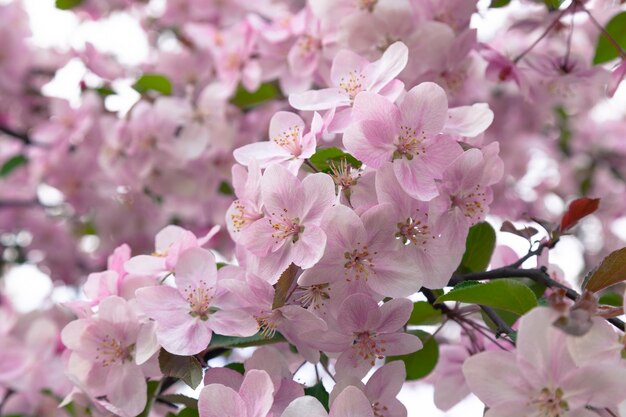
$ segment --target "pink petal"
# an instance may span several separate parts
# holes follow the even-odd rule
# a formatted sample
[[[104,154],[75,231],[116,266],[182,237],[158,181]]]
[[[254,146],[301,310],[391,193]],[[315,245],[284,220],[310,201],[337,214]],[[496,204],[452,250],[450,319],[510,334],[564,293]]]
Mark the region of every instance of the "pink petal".
[[[350,97],[344,92],[338,88],[325,88],[327,89],[314,90],[298,93],[289,94],[289,104],[295,109],[307,111],[314,111],[325,110],[337,107],[348,106],[351,104]]]
[[[120,408],[131,416],[139,415],[145,407],[147,399],[146,388],[146,383],[142,372],[138,365],[127,363],[121,366],[114,365],[107,376],[106,385],[107,398],[113,405]]]
[[[161,257],[146,255],[139,255],[133,257],[124,263],[124,268],[128,273],[138,275],[154,275],[166,270],[165,262],[165,258]]]
[[[320,259],[324,253],[327,239],[326,235],[322,229],[316,225],[308,224],[302,233],[300,233],[298,241],[293,244],[292,255],[293,263],[294,263],[304,269],[313,267]]]
[[[477,354],[467,359],[463,366],[463,371],[468,385],[473,393],[479,397],[487,406],[492,407],[505,402],[513,402],[526,403],[530,400],[529,396],[529,389],[521,376],[520,376],[515,357],[513,353],[502,351],[490,351]]]
[[[374,168],[378,168],[384,163],[391,160],[396,147],[393,143],[395,136],[395,132],[385,125],[378,122],[368,120],[351,124],[345,131],[343,137],[343,143],[348,152],[364,163]]]
[[[279,165],[271,165],[265,171],[261,183],[261,193],[267,212],[274,216],[278,217],[284,215],[290,217],[298,217],[302,215],[305,197],[301,183],[294,175],[285,168]]]
[[[385,346],[385,356],[393,356],[404,355],[415,352],[422,349],[423,345],[420,339],[415,335],[407,333],[390,333],[386,334],[380,334],[377,338]]]
[[[304,199],[303,216],[302,221],[307,223],[320,221],[324,213],[337,199],[335,192],[335,185],[332,179],[328,174],[318,173],[306,177],[302,182],[302,186],[304,193]]]
[[[377,93],[402,72],[408,61],[408,48],[403,42],[395,42],[387,48],[380,59],[369,66],[364,73],[367,79],[367,90],[373,92]]]
[[[178,288],[182,291],[189,286],[194,289],[197,288],[203,288],[210,289],[215,287],[217,279],[217,270],[215,257],[211,251],[200,248],[189,248],[179,257],[175,271],[175,280]],[[211,294],[215,291],[209,291]]]
[[[257,142],[240,147],[233,152],[233,155],[237,162],[243,165],[249,165],[251,160],[256,160],[260,168],[265,168],[271,164],[278,163],[289,160],[292,156],[287,150],[272,141],[270,142],[265,141],[263,142]]]
[[[422,201],[429,201],[438,195],[438,191],[435,183],[435,179],[429,171],[426,165],[421,158],[415,158],[412,160],[403,159],[394,161],[393,166],[394,172],[398,181],[406,193],[412,197]]]
[[[284,411],[280,417],[328,417],[328,414],[322,405],[316,398],[309,396],[305,396],[296,399],[292,402],[289,405]]]
[[[339,86],[343,79],[348,76],[351,72],[358,74],[362,72],[363,70],[369,63],[366,59],[350,50],[343,49],[338,52],[333,59],[330,76],[332,81],[335,86]]]
[[[198,410],[201,417],[247,417],[246,405],[238,393],[232,389],[220,384],[212,384],[204,387],[200,393],[198,404]]]
[[[442,133],[468,137],[475,137],[482,133],[490,126],[493,121],[494,115],[487,103],[478,103],[471,106],[465,106],[453,108],[448,110],[448,118]]]
[[[274,390],[274,386],[269,376],[265,371],[259,370],[251,370],[246,373],[243,383],[240,388],[239,393],[241,397],[246,404],[247,408],[247,417],[266,417],[272,406]]]
[[[400,330],[407,322],[413,310],[413,304],[410,300],[402,298],[398,298],[389,301],[383,304],[380,309],[381,316],[381,320],[379,325],[377,331],[383,333],[388,333]]]
[[[369,296],[362,294],[354,294],[346,299],[341,305],[337,321],[342,331],[348,334],[352,333],[377,329],[381,319],[381,314],[377,303]]]
[[[392,361],[379,368],[371,377],[368,381],[365,388],[365,393],[370,401],[374,402],[381,399],[386,400],[395,398],[401,390],[406,378],[406,373],[405,366],[403,361]]]
[[[431,137],[442,132],[448,113],[448,103],[446,93],[441,87],[434,83],[430,82],[424,82],[412,88],[404,97],[399,106],[402,117],[402,123],[407,126],[415,129],[428,137]]]
[[[612,407],[626,400],[626,390],[624,390],[623,383],[626,378],[626,369],[620,366],[615,366],[615,364],[599,364],[595,363],[579,368],[569,374],[563,379],[559,380],[559,386],[564,390],[564,400],[567,401],[571,409],[583,408],[588,405],[599,408]]]
[[[283,135],[287,132],[293,132],[296,136],[297,141],[300,142],[305,128],[305,124],[301,117],[294,112],[279,111],[274,114],[270,120],[269,133],[270,142]]]
[[[207,369],[207,370],[204,376],[204,385],[220,384],[230,388],[238,392],[243,380],[243,376],[238,372],[229,368],[225,368],[215,367]]]
[[[188,320],[176,326],[168,327],[160,325],[157,329],[157,335],[159,342],[165,350],[174,354],[184,356],[195,355],[208,347],[213,333],[206,323],[197,318],[189,316]]]
[[[366,396],[358,388],[350,386],[345,389],[334,401],[329,414],[329,417],[375,417],[370,403]]]
[[[248,337],[254,335],[258,329],[258,324],[252,316],[243,311],[229,310],[221,310],[211,314],[210,313],[208,322],[211,329],[219,334],[231,336]]]

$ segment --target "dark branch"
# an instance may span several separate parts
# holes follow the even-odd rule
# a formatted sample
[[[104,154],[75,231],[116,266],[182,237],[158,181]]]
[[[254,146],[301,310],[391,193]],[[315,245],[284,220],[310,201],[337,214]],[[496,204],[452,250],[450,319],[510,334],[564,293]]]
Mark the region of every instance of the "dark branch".
[[[25,133],[16,131],[12,129],[1,124],[0,125],[0,132],[12,137],[18,139],[27,145],[32,145],[33,143],[32,139]]]

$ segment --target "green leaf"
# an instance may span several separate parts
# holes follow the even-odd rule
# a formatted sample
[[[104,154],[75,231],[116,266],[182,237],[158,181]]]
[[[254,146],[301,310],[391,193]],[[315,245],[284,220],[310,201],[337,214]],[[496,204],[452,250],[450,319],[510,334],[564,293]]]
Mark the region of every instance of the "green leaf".
[[[0,177],[8,176],[12,172],[19,167],[28,163],[28,158],[24,155],[20,154],[12,157],[6,161],[4,163],[0,169]]]
[[[492,226],[485,222],[474,225],[470,229],[466,241],[466,249],[459,267],[459,271],[461,274],[473,272],[481,272],[486,270],[489,264],[493,252],[495,248],[496,236],[495,232]]]
[[[413,310],[409,319],[408,324],[415,325],[430,325],[440,323],[443,319],[443,315],[441,311],[435,308],[429,303],[425,301],[419,301],[414,303]]]
[[[170,394],[166,395],[162,395],[158,398],[176,404],[181,404],[187,408],[197,410],[198,406],[198,400],[187,396],[182,394]]]
[[[317,150],[315,154],[310,157],[309,161],[318,171],[327,173],[331,171],[330,164],[334,163],[336,164],[345,159],[348,164],[355,168],[360,168],[363,163],[353,156],[335,147],[330,147],[328,148],[322,148]]]
[[[84,1],[82,0],[56,0],[56,4],[55,2],[57,8],[63,10],[69,10],[79,5]]]
[[[169,376],[180,379],[191,388],[194,389],[201,383],[203,375],[202,367],[199,361],[193,356],[181,356],[172,354],[161,348],[161,350],[158,357],[160,369],[165,376]]]
[[[234,370],[239,373],[243,375],[245,372],[245,368],[243,364],[244,363],[237,362],[233,362],[223,366],[226,368]]]
[[[230,196],[234,195],[234,191],[231,185],[226,181],[222,181],[219,186],[218,190],[221,194],[225,195]]]
[[[626,247],[613,252],[603,259],[600,265],[585,278],[585,282],[583,284],[583,288],[591,292],[595,292],[626,280]]]
[[[153,403],[151,400],[156,394],[159,386],[159,382],[157,381],[148,381],[147,384],[147,394],[148,402],[147,402],[145,407],[141,414],[140,413],[139,417],[146,417],[149,415],[151,407],[152,407]]]
[[[489,7],[492,8],[499,8],[507,6],[510,2],[512,0],[492,0]]]
[[[554,11],[559,9],[560,5],[565,1],[563,0],[544,0],[544,4],[547,6],[550,11]]]
[[[407,380],[416,380],[427,376],[435,367],[437,363],[439,355],[439,347],[437,342],[431,334],[420,330],[408,332],[419,337],[423,344],[423,348],[413,353],[401,356],[394,356],[386,358],[386,362],[390,362],[396,360],[402,360],[405,364],[407,375]]]
[[[235,337],[219,335],[214,333],[209,346],[213,348],[236,348],[256,346],[281,342],[285,340],[283,336],[277,333],[271,338],[266,338],[260,332],[250,337]]]
[[[454,288],[446,294],[438,298],[436,302],[453,301],[457,301],[465,303],[478,304],[500,309],[522,315],[537,306],[537,300],[533,292],[525,285],[512,279],[498,279],[485,283],[481,283],[463,287],[458,286]]]
[[[605,27],[605,30],[622,49],[626,49],[626,12],[622,12],[612,17]],[[597,42],[595,55],[593,59],[593,65],[601,64],[612,60],[620,56],[619,52],[603,33],[600,33]]]
[[[234,105],[242,109],[248,109],[254,107],[278,97],[281,94],[275,84],[271,83],[263,83],[256,91],[252,92],[247,91],[243,86],[239,86],[234,96],[230,101]]]
[[[163,75],[157,74],[144,74],[139,78],[133,86],[135,90],[142,94],[144,94],[149,91],[155,91],[168,96],[172,94],[172,85],[169,79]]]
[[[311,396],[319,400],[326,410],[329,411],[329,394],[323,386],[322,382],[318,382],[317,384],[311,387],[304,388],[305,395]]]
[[[609,305],[612,306],[619,307],[623,306],[623,298],[622,294],[620,294],[613,292],[609,292],[607,293],[602,295],[598,300],[599,304]]]

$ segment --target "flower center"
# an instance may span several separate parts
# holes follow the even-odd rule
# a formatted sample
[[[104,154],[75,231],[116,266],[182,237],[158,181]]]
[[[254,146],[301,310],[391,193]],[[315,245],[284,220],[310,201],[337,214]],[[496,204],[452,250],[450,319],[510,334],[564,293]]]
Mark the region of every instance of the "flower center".
[[[277,136],[272,139],[275,143],[289,151],[293,155],[298,157],[301,153],[301,147],[299,143],[301,135],[301,126],[295,125],[282,132]]]
[[[388,407],[384,405],[377,401],[371,404],[372,408],[375,417],[386,417],[388,412]]]
[[[96,353],[95,360],[101,362],[102,366],[106,367],[115,363],[122,363],[126,361],[132,361],[132,354],[134,350],[134,345],[127,346],[123,346],[119,340],[107,334],[101,339],[99,346],[96,349]]]
[[[428,224],[420,220],[409,217],[404,223],[397,223],[398,231],[395,236],[403,241],[402,242],[406,245],[411,244],[418,246],[422,246],[426,244],[429,238],[435,239],[435,236],[432,236]]]
[[[315,310],[320,309],[330,297],[329,294],[330,289],[328,284],[319,284],[306,287],[301,287],[298,294],[297,301],[305,308],[311,307]]]
[[[353,102],[357,94],[363,90],[363,82],[366,78],[359,72],[352,70],[345,76],[341,78],[339,84],[339,88],[345,92],[349,97],[352,103]]]
[[[344,265],[345,273],[347,281],[351,281],[352,276],[357,280],[364,278],[366,281],[370,272],[375,272],[371,269],[375,267],[373,258],[369,251],[368,245],[361,245],[360,242],[356,242],[358,247],[351,252],[345,252],[344,255],[346,262]],[[372,255],[376,255],[378,253],[373,251]]]
[[[205,281],[201,280],[199,287],[194,288],[190,285],[187,285],[184,290],[185,298],[189,304],[190,308],[189,314],[193,317],[198,317],[203,321],[208,320],[208,316],[210,313],[210,303],[212,299],[212,288],[207,286]]]
[[[335,184],[345,190],[356,184],[361,175],[359,171],[353,172],[353,168],[345,159],[341,159],[337,164],[335,161],[331,161],[329,164],[331,175]]]
[[[375,332],[363,331],[365,332],[354,333],[352,347],[356,355],[368,362],[373,366],[376,358],[382,359],[386,350],[384,346],[384,340],[378,340]]]
[[[358,8],[364,11],[373,12],[375,6],[378,0],[356,0],[356,4]]]
[[[276,240],[276,243],[291,237],[293,243],[297,242],[299,238],[299,234],[304,231],[304,226],[299,225],[300,219],[297,217],[292,219],[286,216],[287,209],[284,209],[284,213],[281,213],[279,219],[267,219],[274,230],[271,236]],[[271,216],[275,216],[274,212]]]
[[[236,200],[234,203],[235,212],[231,214],[231,220],[235,231],[238,232],[246,226],[251,223],[260,218],[260,215],[257,213],[251,213],[247,210],[245,205],[239,200]]]
[[[396,152],[394,152],[394,159],[398,159],[404,157],[409,160],[412,160],[414,156],[425,155],[426,149],[422,142],[427,138],[424,131],[419,132],[414,128],[406,126],[400,126],[400,133],[397,139]]]
[[[257,316],[254,317],[258,324],[261,335],[266,338],[270,338],[274,337],[281,319],[283,318],[282,313],[278,310],[271,310],[269,311],[263,312]]]
[[[530,402],[530,404],[536,406],[540,414],[537,416],[544,417],[559,417],[563,416],[563,413],[568,411],[569,407],[567,402],[563,400],[563,392],[560,387],[553,391],[548,388],[543,388],[538,396]]]
[[[486,194],[482,189],[480,185],[477,185],[474,191],[467,194],[453,195],[450,197],[452,206],[457,207],[463,212],[464,216],[470,220],[472,224],[476,223],[482,218],[485,213],[485,209],[487,206]]]

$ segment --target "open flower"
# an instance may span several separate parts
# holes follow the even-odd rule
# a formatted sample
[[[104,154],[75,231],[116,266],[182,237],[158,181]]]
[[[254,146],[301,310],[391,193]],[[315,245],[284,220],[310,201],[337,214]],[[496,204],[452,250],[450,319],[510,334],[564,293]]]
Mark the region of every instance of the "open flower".
[[[444,170],[453,158],[462,153],[462,149],[452,138],[441,135],[448,117],[448,103],[445,91],[435,83],[425,82],[413,88],[404,96],[399,105],[395,105],[384,97],[370,92],[363,92],[356,97],[353,110],[353,117],[356,122],[349,126],[344,135],[343,142],[348,151],[366,164],[374,168],[378,168],[388,161],[393,161],[394,172],[404,190],[413,197],[422,200],[427,201],[438,195],[435,179],[440,178]]]
[[[577,366],[568,352],[566,342],[567,335],[552,325],[559,314],[547,308],[536,308],[521,318],[518,335],[516,352],[498,351],[483,352],[467,359],[463,367],[467,383],[472,391],[489,407],[485,417],[517,417],[538,416],[561,417],[589,417],[597,415],[588,408],[602,409],[615,406],[626,398],[626,392],[623,388],[623,382],[626,377],[626,368],[603,362],[586,364],[582,366]]]
[[[159,342],[167,351],[179,355],[193,355],[205,349],[211,340],[213,330],[223,335],[250,336],[256,333],[256,323],[245,314],[235,311],[225,311],[220,309],[220,295],[217,289],[217,270],[214,255],[209,251],[199,248],[191,248],[182,254],[176,266],[175,274],[176,288],[163,285],[139,289],[136,293],[138,304],[145,314],[157,322],[157,337]]]

